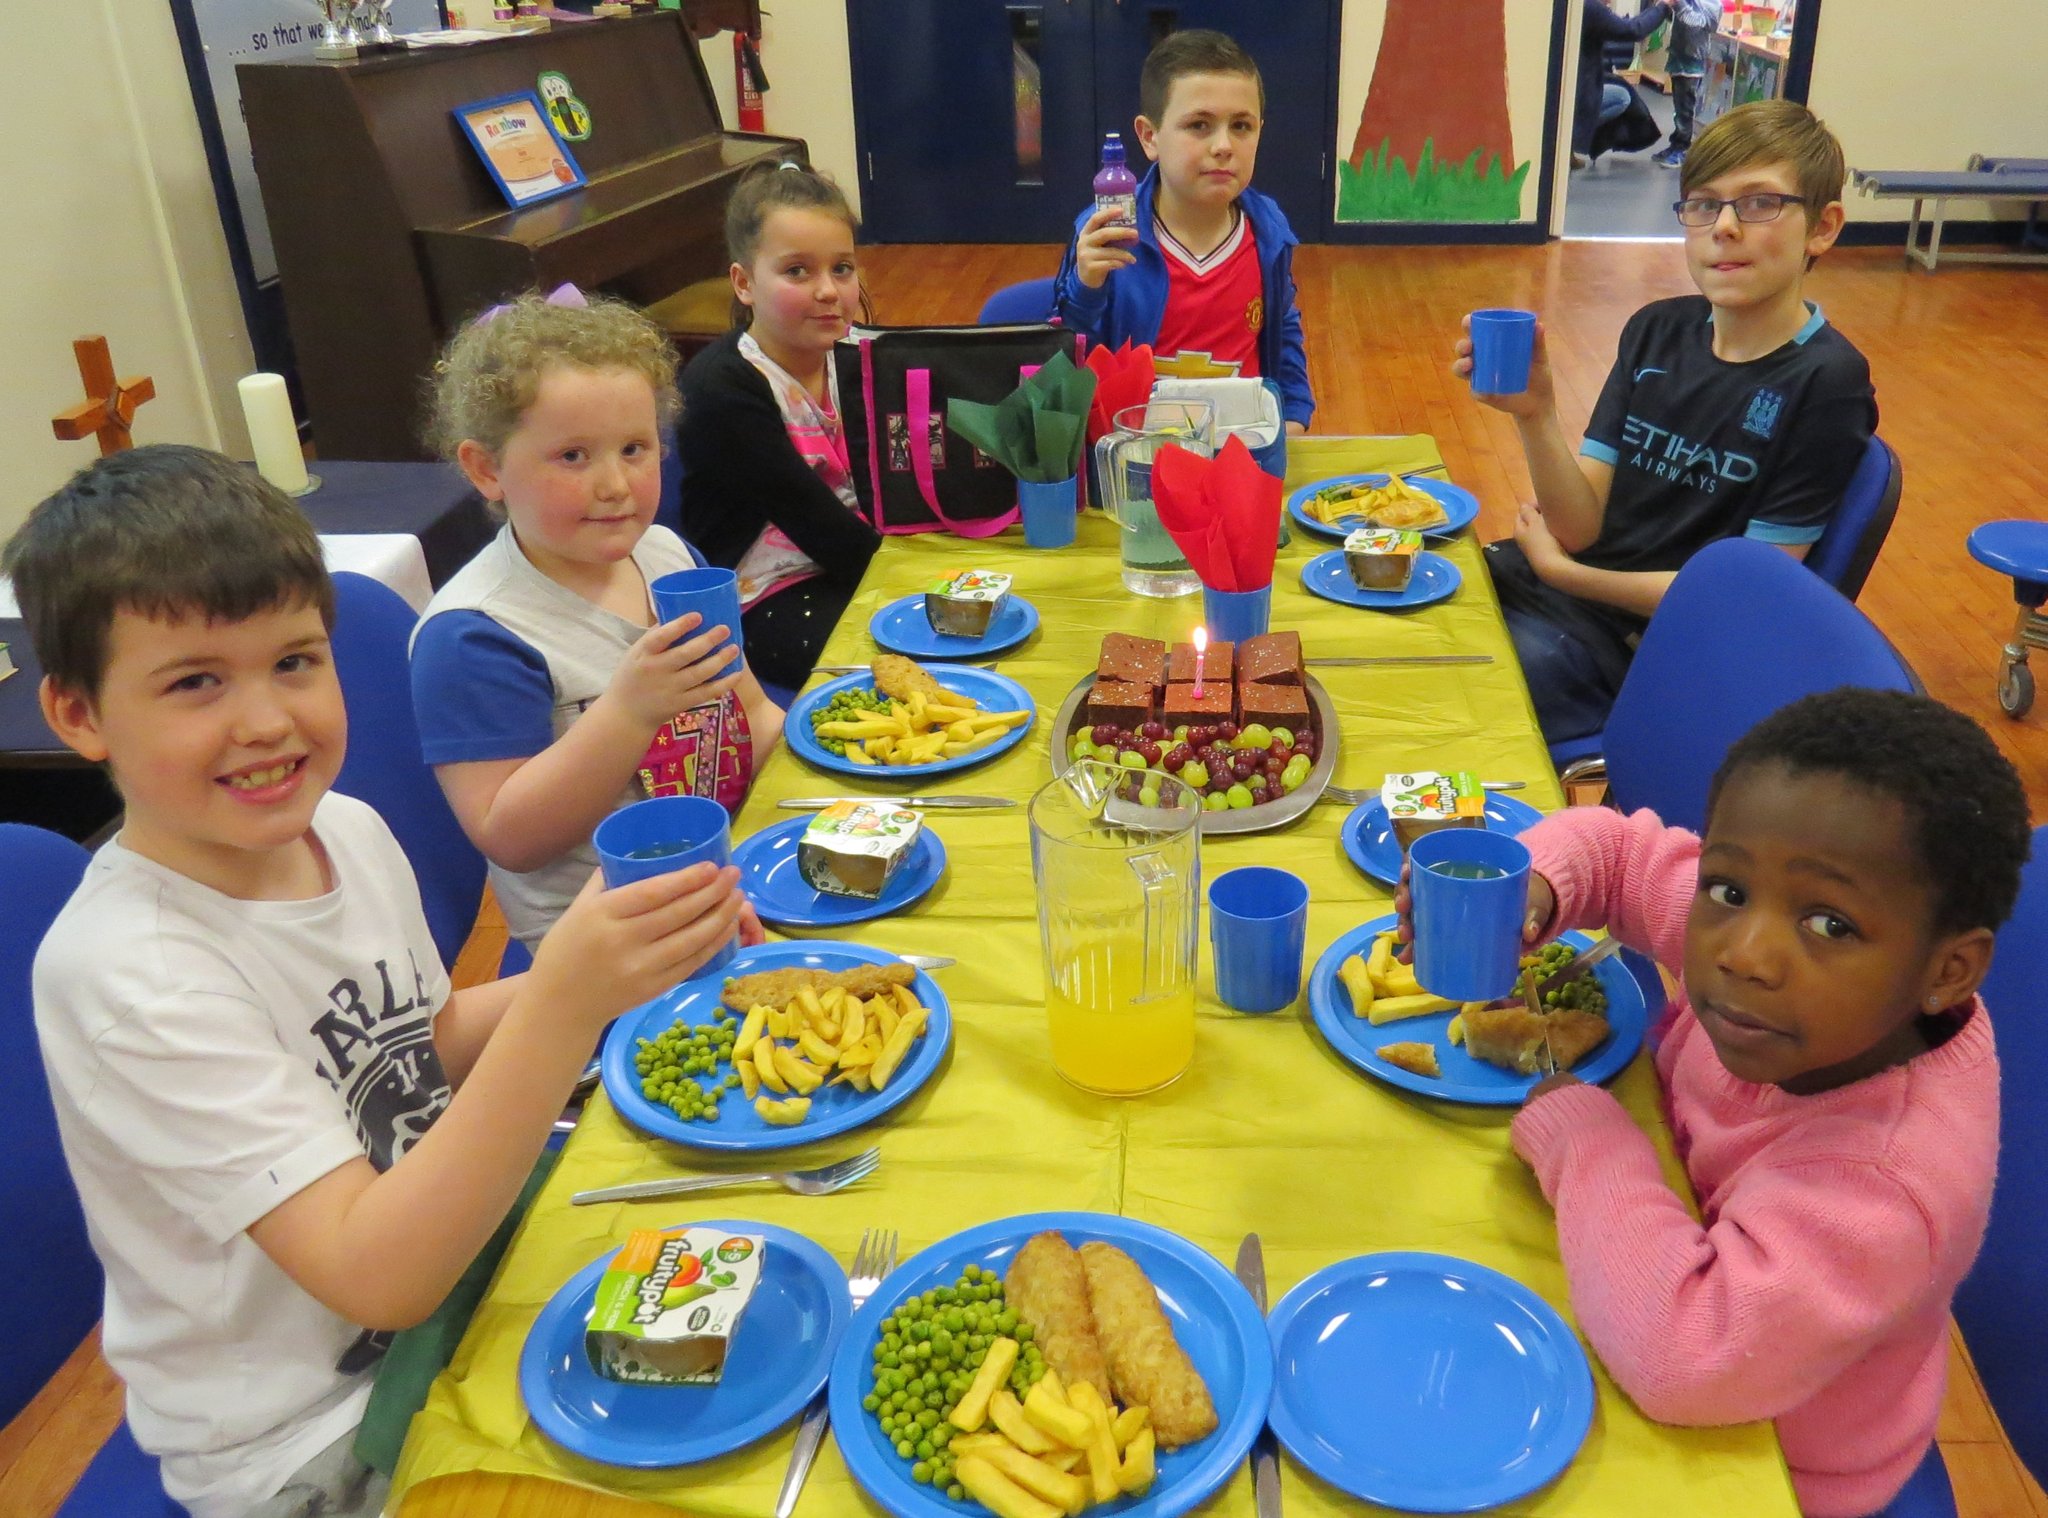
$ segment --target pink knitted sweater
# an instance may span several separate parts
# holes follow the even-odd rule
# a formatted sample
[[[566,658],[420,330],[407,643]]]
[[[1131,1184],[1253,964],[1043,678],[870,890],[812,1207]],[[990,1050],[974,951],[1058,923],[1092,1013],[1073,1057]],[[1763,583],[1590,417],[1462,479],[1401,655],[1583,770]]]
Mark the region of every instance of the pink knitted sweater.
[[[1806,1097],[1740,1081],[1724,1069],[1682,991],[1651,1036],[1675,1144],[1699,1201],[1700,1222],[1662,1178],[1654,1148],[1612,1095],[1595,1086],[1561,1088],[1520,1112],[1511,1135],[1553,1205],[1577,1322],[1616,1382],[1651,1419],[1688,1426],[1774,1419],[1806,1518],[1859,1518],[1883,1509],[1926,1453],[1943,1396],[1948,1309],[1985,1232],[1996,1162],[1999,1082],[1991,1026],[1980,1002],[1953,1038],[1904,1065],[1834,1091]],[[1578,808],[1551,816],[1522,836],[1559,900],[1553,929],[1601,927],[1666,966],[1682,965],[1686,918],[1697,883],[1698,838],[1644,813]]]

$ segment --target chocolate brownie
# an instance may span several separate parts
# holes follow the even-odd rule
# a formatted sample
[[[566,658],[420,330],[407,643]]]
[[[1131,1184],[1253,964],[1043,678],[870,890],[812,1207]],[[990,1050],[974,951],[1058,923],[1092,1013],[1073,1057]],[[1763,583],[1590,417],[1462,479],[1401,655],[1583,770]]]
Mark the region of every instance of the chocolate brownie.
[[[1204,683],[1219,682],[1228,686],[1232,679],[1234,646],[1231,642],[1210,642],[1201,665]],[[1174,644],[1167,660],[1166,682],[1170,684],[1192,682],[1195,674],[1194,649],[1191,643]]]
[[[1155,691],[1165,684],[1166,644],[1159,640],[1120,633],[1111,633],[1103,637],[1097,671],[1098,679],[1146,686]]]
[[[1264,684],[1247,681],[1239,684],[1240,723],[1247,725],[1255,723],[1269,727],[1283,726],[1298,734],[1308,725],[1309,711],[1306,691],[1298,685]]]
[[[1237,677],[1240,683],[1261,683],[1300,685],[1303,675],[1303,655],[1299,634],[1292,630],[1259,635],[1245,640],[1237,649]]]
[[[1135,729],[1151,718],[1153,694],[1152,687],[1141,684],[1098,679],[1090,691],[1084,707],[1083,721],[1088,725],[1109,724],[1127,729]]]
[[[1210,681],[1205,684],[1201,697],[1196,698],[1193,684],[1170,684],[1166,689],[1162,719],[1169,727],[1219,722],[1233,718],[1232,686],[1226,681]]]

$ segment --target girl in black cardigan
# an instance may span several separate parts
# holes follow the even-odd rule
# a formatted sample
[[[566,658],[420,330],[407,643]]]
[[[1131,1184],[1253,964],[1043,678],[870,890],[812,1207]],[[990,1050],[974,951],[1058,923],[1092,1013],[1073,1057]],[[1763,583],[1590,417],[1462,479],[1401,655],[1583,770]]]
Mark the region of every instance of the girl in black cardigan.
[[[683,533],[713,565],[734,568],[739,574],[747,661],[764,681],[793,689],[805,682],[881,539],[859,511],[848,467],[830,355],[859,309],[860,290],[854,250],[855,217],[835,183],[800,164],[761,165],[737,185],[727,211],[726,233],[739,326],[690,362],[680,379],[683,405],[678,435]]]

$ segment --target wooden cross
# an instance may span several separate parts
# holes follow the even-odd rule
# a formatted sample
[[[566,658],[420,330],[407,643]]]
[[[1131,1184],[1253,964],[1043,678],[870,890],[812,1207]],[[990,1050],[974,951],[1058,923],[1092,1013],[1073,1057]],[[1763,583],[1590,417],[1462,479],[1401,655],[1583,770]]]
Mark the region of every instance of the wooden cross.
[[[140,405],[154,398],[153,380],[146,375],[116,380],[106,338],[97,334],[74,341],[74,352],[88,397],[85,403],[52,418],[53,431],[58,440],[77,440],[96,434],[103,457],[132,447],[131,426]]]

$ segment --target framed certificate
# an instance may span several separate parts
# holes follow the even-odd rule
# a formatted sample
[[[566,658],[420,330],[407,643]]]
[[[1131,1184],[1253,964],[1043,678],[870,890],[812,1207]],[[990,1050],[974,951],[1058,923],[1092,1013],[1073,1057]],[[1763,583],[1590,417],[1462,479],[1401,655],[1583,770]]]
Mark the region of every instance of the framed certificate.
[[[540,101],[531,91],[495,97],[456,108],[453,112],[506,201],[516,209],[585,186],[585,176],[554,129]]]

